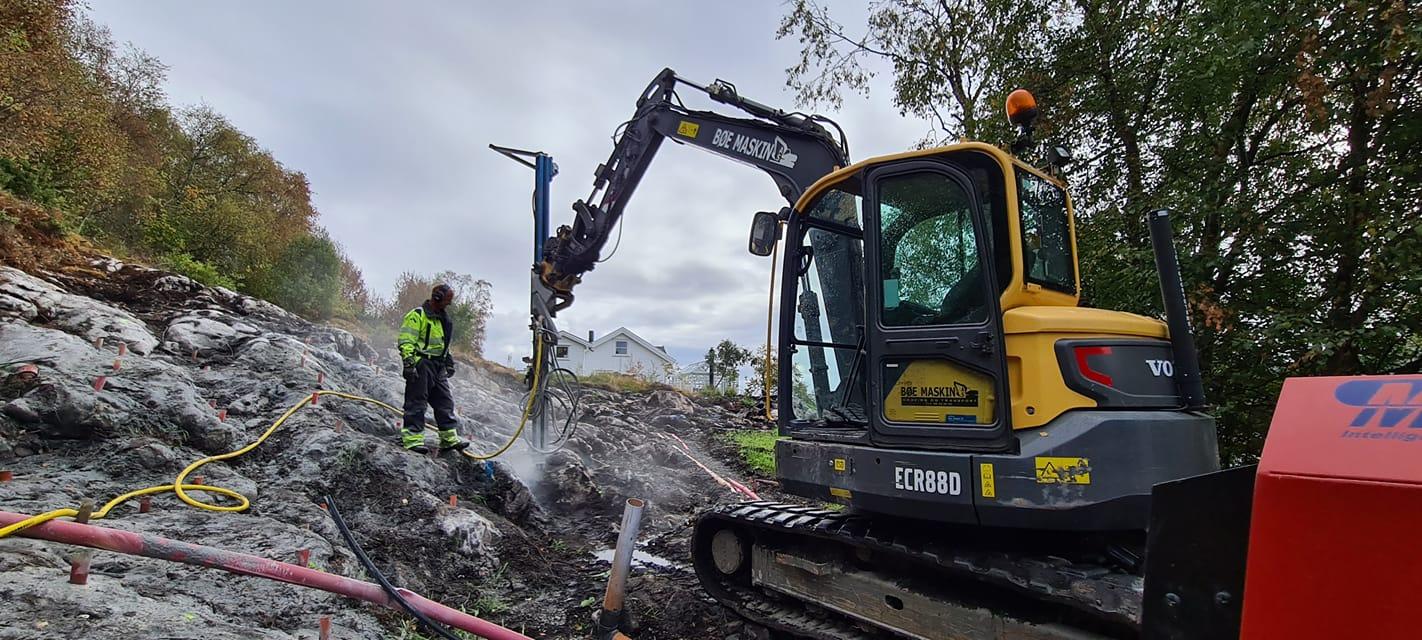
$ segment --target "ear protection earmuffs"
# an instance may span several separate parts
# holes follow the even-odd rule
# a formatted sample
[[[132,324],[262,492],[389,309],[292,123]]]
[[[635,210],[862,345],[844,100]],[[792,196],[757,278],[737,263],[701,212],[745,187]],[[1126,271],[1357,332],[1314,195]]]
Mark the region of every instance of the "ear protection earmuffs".
[[[446,285],[439,285],[432,290],[431,299],[435,302],[441,302],[448,298],[451,291]]]

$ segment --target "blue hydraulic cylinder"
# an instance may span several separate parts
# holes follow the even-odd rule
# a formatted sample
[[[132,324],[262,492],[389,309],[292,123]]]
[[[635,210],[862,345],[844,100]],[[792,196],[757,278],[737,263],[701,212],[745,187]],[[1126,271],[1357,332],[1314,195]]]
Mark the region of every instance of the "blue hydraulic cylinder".
[[[553,177],[557,175],[557,167],[551,156],[539,152],[535,157],[534,224],[533,263],[537,264],[542,261],[544,244],[549,236],[550,204],[551,184]]]

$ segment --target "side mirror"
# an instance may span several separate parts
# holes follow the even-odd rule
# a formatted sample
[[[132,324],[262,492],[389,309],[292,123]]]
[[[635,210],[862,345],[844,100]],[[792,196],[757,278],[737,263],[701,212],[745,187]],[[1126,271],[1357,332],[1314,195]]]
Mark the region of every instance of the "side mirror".
[[[754,216],[751,227],[748,248],[750,253],[762,257],[771,255],[780,237],[780,229],[779,218],[776,214],[769,212],[757,212]]]

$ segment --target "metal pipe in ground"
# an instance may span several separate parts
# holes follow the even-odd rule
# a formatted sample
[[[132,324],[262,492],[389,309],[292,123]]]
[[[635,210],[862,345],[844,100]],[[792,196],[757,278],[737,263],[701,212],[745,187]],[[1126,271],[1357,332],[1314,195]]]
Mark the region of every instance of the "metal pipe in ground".
[[[255,576],[300,586],[319,589],[394,609],[399,607],[379,585],[250,555],[143,534],[72,522],[52,520],[21,531],[17,535],[218,569],[237,574]],[[532,640],[527,636],[424,598],[405,589],[398,589],[404,599],[435,621],[492,640]],[[27,515],[0,511],[0,527],[29,519]]]
[[[619,637],[618,627],[623,617],[626,586],[640,526],[640,521],[645,502],[636,498],[630,498],[626,502],[620,531],[615,550],[602,608],[597,621],[597,634],[599,638],[608,638]]]

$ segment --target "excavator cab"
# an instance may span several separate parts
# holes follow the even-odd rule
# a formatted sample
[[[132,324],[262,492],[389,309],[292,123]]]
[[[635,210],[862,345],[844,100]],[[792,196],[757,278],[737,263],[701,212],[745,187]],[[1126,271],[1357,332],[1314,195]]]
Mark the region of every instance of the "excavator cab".
[[[798,285],[786,288],[782,334],[788,337],[790,416],[788,431],[810,434],[837,429],[840,439],[858,431],[866,443],[988,451],[1008,448],[1012,425],[1002,319],[1005,304],[1075,305],[1078,296],[1075,249],[1067,195],[1058,181],[1020,164],[987,145],[967,144],[857,165],[830,176],[805,196],[800,214],[791,217],[784,280]]]
[[[807,189],[787,218],[780,321],[779,428],[789,438],[777,444],[777,473],[788,491],[879,512],[945,521],[1032,528],[1144,530],[1154,483],[1218,469],[1211,418],[1187,409],[1171,375],[1172,346],[1165,322],[1132,314],[1079,307],[1079,280],[1070,201],[1062,182],[991,145],[971,142],[863,161],[829,174]]]

